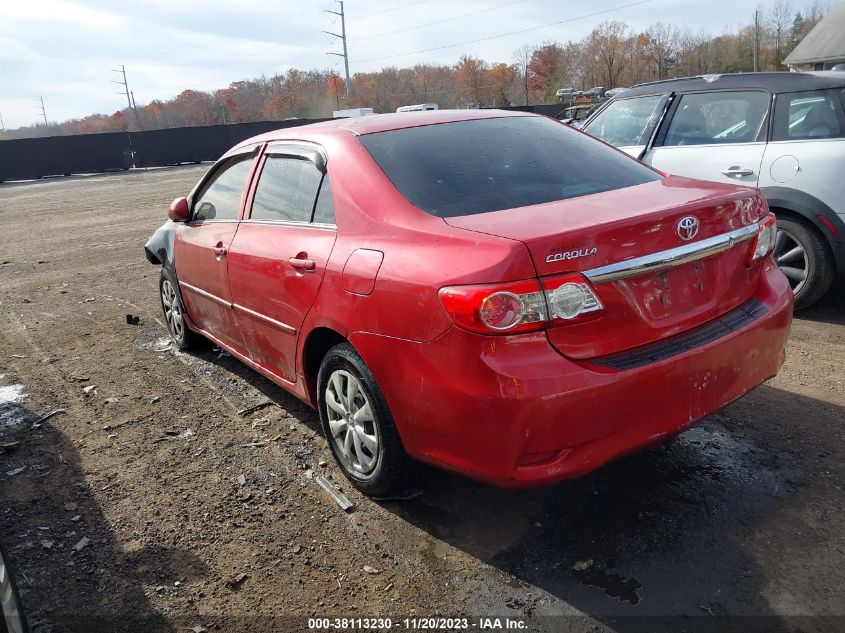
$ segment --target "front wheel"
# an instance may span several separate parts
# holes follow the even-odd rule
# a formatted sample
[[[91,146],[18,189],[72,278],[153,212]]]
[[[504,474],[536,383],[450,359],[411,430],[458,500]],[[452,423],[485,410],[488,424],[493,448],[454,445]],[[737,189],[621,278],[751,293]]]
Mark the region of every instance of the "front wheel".
[[[185,311],[175,281],[163,269],[160,276],[160,295],[161,305],[167,328],[174,345],[181,350],[187,350],[196,346],[199,336],[187,327],[185,317]]]
[[[365,495],[382,496],[398,489],[403,482],[408,466],[408,460],[383,394],[371,372],[351,344],[343,343],[331,348],[322,361],[318,375],[318,407],[322,427],[336,461],[352,484]]]
[[[831,286],[835,275],[835,267],[832,254],[828,246],[816,230],[803,222],[788,218],[777,218],[777,235],[773,255],[780,269],[788,279],[793,290],[796,309],[808,308],[819,300]]]

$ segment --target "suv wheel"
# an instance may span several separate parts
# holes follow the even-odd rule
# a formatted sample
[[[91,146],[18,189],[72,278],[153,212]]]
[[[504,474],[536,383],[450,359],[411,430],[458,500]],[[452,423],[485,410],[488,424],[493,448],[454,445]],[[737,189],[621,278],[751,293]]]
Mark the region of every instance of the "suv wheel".
[[[794,293],[796,310],[809,307],[818,301],[828,290],[835,276],[835,268],[832,254],[822,238],[814,228],[801,221],[790,218],[777,218],[777,235],[773,255],[777,264],[789,281]]]
[[[357,489],[367,495],[382,496],[396,490],[403,483],[408,464],[408,460],[383,394],[370,371],[351,344],[343,343],[331,348],[321,363],[317,381],[319,414],[324,433],[335,458],[345,475]]]

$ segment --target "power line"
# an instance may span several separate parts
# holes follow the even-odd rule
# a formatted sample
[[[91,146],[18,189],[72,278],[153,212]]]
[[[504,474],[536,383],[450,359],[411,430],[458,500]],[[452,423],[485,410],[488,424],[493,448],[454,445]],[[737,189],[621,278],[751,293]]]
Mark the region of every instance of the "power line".
[[[396,34],[440,24],[496,10],[524,2],[527,0],[516,0],[503,4],[474,11],[460,15],[442,19],[435,21],[396,30],[384,32],[352,39],[350,41],[359,41],[376,38],[384,36]]]
[[[325,12],[339,16],[341,21],[341,34],[337,34],[329,31],[323,31],[326,33],[342,40],[343,53],[330,52],[327,54],[343,57],[345,68],[345,94],[348,99],[350,95],[350,86],[349,63],[347,47],[347,39],[345,25],[344,4],[343,0],[336,0],[340,6],[340,11],[324,10]]]
[[[421,4],[429,0],[416,0],[416,1],[394,7],[370,13],[350,18],[350,21],[354,21],[398,10],[408,7],[416,5]]]
[[[637,1],[617,6],[612,8],[554,22],[491,36],[435,47],[390,55],[359,60],[353,60],[360,64],[363,63],[388,59],[453,48],[460,46],[482,42],[538,30],[593,17],[644,4],[652,0],[637,0]]]

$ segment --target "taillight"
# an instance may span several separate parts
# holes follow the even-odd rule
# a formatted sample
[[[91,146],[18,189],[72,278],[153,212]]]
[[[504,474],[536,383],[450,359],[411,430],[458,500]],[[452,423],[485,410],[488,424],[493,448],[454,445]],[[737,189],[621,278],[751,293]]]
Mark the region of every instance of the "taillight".
[[[556,321],[570,321],[584,314],[602,310],[602,305],[590,286],[582,276],[577,274],[565,275],[543,280],[544,286],[540,286],[539,280],[532,280],[502,284],[443,287],[439,292],[440,300],[445,310],[456,324],[469,331],[486,334],[508,334],[540,330]]]
[[[506,284],[455,286],[443,288],[439,291],[440,300],[445,310],[456,324],[470,331],[487,334],[496,333],[511,333],[541,330],[547,318],[546,302],[537,280]]]
[[[768,255],[774,248],[777,233],[776,220],[774,214],[769,214],[762,220],[761,220],[754,246],[754,250],[752,255],[751,262],[756,261]]]

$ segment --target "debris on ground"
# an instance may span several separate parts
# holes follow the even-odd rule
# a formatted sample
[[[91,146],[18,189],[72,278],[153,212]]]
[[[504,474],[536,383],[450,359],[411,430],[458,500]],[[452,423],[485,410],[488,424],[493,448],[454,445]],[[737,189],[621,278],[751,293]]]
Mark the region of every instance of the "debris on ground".
[[[332,499],[340,508],[346,512],[350,512],[354,509],[354,505],[342,494],[333,488],[329,482],[321,475],[317,475],[314,480]]]
[[[267,400],[254,405],[237,411],[238,415],[244,416],[266,407],[275,404],[271,401]]]
[[[374,575],[378,574],[381,572],[379,570],[373,567],[368,565],[364,565],[363,567],[363,571],[369,574]]]
[[[83,390],[84,394],[89,395],[96,390],[96,385],[89,385],[83,388]]]
[[[90,542],[90,539],[86,537],[82,537],[73,547],[72,549],[78,552],[87,547]]]
[[[126,323],[130,325],[138,325],[140,322],[140,316],[130,314],[126,314],[125,319],[126,319]]]
[[[240,474],[237,479],[238,485],[242,486],[246,485],[246,478],[244,474]]]
[[[40,418],[34,423],[33,422],[33,427],[37,428],[40,424],[48,420],[58,414],[67,412],[63,409],[56,409],[44,415]]]
[[[14,476],[21,473],[26,470],[27,466],[22,466],[22,467],[11,470],[6,472],[6,475],[10,477]]]
[[[226,581],[227,586],[234,589],[241,585],[248,577],[248,574],[244,573],[240,573],[235,576],[231,578]]]
[[[586,559],[588,560],[577,561],[574,563],[572,569],[576,571],[585,571],[593,566],[593,559]]]

